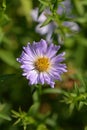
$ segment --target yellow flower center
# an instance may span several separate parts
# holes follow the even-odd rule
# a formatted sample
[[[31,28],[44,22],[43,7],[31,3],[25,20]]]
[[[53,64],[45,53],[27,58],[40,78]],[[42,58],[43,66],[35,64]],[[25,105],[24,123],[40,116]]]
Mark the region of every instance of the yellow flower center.
[[[35,66],[38,71],[41,72],[47,71],[49,67],[50,63],[48,58],[46,57],[41,57],[40,59],[39,57],[35,63]]]

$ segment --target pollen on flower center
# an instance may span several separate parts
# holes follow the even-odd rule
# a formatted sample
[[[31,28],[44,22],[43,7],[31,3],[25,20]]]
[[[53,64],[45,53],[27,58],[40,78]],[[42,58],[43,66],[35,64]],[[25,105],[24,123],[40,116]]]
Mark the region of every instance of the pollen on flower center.
[[[50,62],[48,58],[46,57],[41,57],[40,59],[39,57],[35,63],[35,66],[38,71],[41,72],[47,71],[48,67],[49,69]]]

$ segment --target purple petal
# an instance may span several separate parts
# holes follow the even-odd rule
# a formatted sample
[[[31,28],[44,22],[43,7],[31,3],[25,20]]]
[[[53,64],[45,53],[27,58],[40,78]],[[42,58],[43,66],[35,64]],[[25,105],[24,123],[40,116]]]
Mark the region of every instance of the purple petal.
[[[51,79],[51,76],[47,73],[42,74],[44,75],[45,83],[49,84],[53,89],[54,87],[55,82]]]
[[[40,83],[44,84],[44,77],[43,73],[40,73],[39,79],[40,77]]]
[[[60,62],[64,61],[66,59],[63,57],[65,54],[65,52],[62,53],[56,56],[51,59],[52,64],[58,64]]]
[[[36,48],[36,52],[39,57],[41,55],[42,56],[46,53],[47,49],[47,42],[45,40],[41,39],[41,41],[37,43],[35,47],[36,47],[35,50]]]
[[[30,71],[29,71],[27,75],[27,79],[31,80],[30,81],[30,84],[37,84],[38,72],[34,70]]]
[[[52,58],[54,55],[55,57],[55,55],[59,49],[60,47],[61,46],[57,46],[51,43],[48,47],[47,50],[46,56],[49,56],[47,57]]]

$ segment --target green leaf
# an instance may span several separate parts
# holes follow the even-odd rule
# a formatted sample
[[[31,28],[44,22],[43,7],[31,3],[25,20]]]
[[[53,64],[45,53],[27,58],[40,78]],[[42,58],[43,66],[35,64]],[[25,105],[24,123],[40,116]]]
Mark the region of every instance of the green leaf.
[[[2,120],[6,120],[11,121],[11,119],[9,115],[8,116],[9,113],[10,105],[5,103],[3,104],[0,103],[0,119]]]
[[[82,3],[83,5],[87,5],[87,0],[83,0]]]
[[[18,63],[16,62],[16,58],[14,56],[12,52],[6,50],[0,49],[0,58],[9,65],[14,67],[17,68],[18,68]]]
[[[79,110],[83,107],[84,103],[85,102],[80,101],[78,106],[78,110]]]
[[[32,0],[20,0],[21,4],[21,6],[19,10],[19,13],[24,16],[25,16],[28,22],[32,21],[31,20],[31,17],[29,16],[32,9]]]
[[[54,94],[58,93],[59,94],[63,94],[64,93],[63,90],[55,88],[51,89],[53,88],[46,88],[48,89],[44,89],[42,93],[44,94],[48,94],[53,93]]]
[[[7,74],[5,75],[0,75],[0,81],[2,81],[7,80],[16,76],[15,74]]]
[[[4,37],[4,31],[3,33],[2,28],[0,28],[0,45]]]
[[[3,0],[2,6],[4,9],[5,11],[6,9],[6,0]]]
[[[87,130],[87,126],[86,125],[84,130]]]
[[[30,108],[28,114],[31,115],[36,115],[36,113],[37,113],[39,109],[40,103],[37,102],[33,104]]]
[[[83,16],[76,18],[76,21],[81,24],[83,24],[87,23],[87,14],[86,12]],[[85,38],[81,36],[80,40],[82,37],[82,39]]]
[[[40,98],[39,100],[39,96],[38,87],[35,92],[33,94],[33,98],[34,102],[39,102]]]
[[[43,0],[39,0],[39,2],[43,5],[48,6],[49,4],[49,2]]]
[[[69,114],[72,114],[73,111],[75,106],[75,103],[71,103],[69,107]]]
[[[46,126],[47,125],[41,124],[37,127],[37,130],[48,130]]]
[[[0,118],[3,119],[10,121],[11,121],[11,119],[8,115],[0,113]]]
[[[13,110],[12,111],[13,116],[12,114],[12,116],[16,118],[20,117],[20,113]]]
[[[78,12],[80,15],[84,15],[84,8],[82,2],[79,0],[74,0],[74,3]]]
[[[3,14],[1,19],[0,20],[0,26],[3,26],[9,23],[11,19],[5,14]]]
[[[74,91],[78,96],[79,92],[79,88],[76,82],[74,85]]]
[[[12,125],[17,125],[21,120],[19,117],[18,120]]]

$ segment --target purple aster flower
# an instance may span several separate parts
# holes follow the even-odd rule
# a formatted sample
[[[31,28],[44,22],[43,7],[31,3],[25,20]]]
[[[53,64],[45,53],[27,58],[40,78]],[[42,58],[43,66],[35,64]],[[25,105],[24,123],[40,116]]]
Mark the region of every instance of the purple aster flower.
[[[41,26],[43,23],[47,18],[45,15],[46,14],[50,14],[51,12],[50,13],[49,9],[44,10],[40,15],[39,17],[39,9],[37,8],[35,9],[33,9],[31,13],[33,20],[39,23],[36,27],[35,30],[36,32],[42,35],[46,35],[46,39],[48,42],[52,42],[52,38],[51,37],[53,33],[53,31],[54,31],[56,26],[54,22],[52,22],[42,27]]]
[[[55,33],[56,28],[58,28],[58,26],[55,22],[51,22],[48,24],[42,27],[41,26],[46,19],[47,19],[46,15],[48,14],[52,14],[51,13],[49,9],[45,9],[40,15],[39,17],[39,9],[37,8],[35,9],[33,9],[31,13],[32,17],[34,21],[38,22],[38,24],[35,29],[37,33],[41,34],[42,35],[46,35],[46,39],[48,42],[52,42],[52,35],[54,31]],[[68,17],[70,18],[75,17],[71,15],[71,10],[72,8],[70,0],[65,0],[65,1],[60,3],[60,5],[58,5],[58,9],[57,12],[60,16],[61,15],[64,13],[65,13],[67,17]],[[69,28],[72,32],[75,31],[73,32],[78,31],[79,31],[79,26],[74,22],[69,21],[66,21],[62,22],[62,25]],[[61,37],[58,33],[58,35],[57,39],[58,37],[58,42],[61,43],[62,43]],[[66,35],[67,37],[67,34]]]
[[[58,55],[57,56],[58,49],[59,51],[60,46],[57,46],[52,43],[48,45],[46,41],[42,39],[42,40],[39,41],[41,42],[33,42],[32,44],[28,43],[29,44],[25,47],[23,47],[23,51],[20,57],[21,58],[17,58],[17,61],[21,63],[21,67],[23,70],[23,76],[27,76],[25,77],[29,80],[29,84],[33,85],[34,84],[49,84],[53,89],[55,82],[55,80],[61,80],[61,74],[67,71],[66,69],[66,65],[63,63],[60,62],[64,61],[64,57],[62,57],[66,54],[64,52]]]

